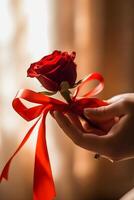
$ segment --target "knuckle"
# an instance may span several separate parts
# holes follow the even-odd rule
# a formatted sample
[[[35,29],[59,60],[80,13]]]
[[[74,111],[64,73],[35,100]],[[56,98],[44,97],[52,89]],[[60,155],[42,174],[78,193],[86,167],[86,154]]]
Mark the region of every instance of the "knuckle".
[[[104,107],[101,107],[103,115],[104,113],[104,116],[107,110],[106,106],[102,106]]]
[[[94,108],[94,115],[100,116],[106,113],[106,107],[104,106],[98,108]]]
[[[131,103],[128,97],[124,97],[122,100],[121,107],[122,105],[122,108],[129,111],[131,108]]]

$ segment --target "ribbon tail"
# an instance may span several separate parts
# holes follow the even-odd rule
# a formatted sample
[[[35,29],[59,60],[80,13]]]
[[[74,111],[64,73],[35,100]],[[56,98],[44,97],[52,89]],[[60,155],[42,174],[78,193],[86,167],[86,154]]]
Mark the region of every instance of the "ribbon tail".
[[[30,129],[24,138],[15,152],[10,158],[3,169],[3,170],[0,176],[0,182],[1,182],[3,178],[7,180],[8,180],[8,176],[10,167],[10,165],[13,159],[16,155],[26,142],[30,136],[33,130],[40,118],[36,121],[36,122]]]
[[[45,122],[46,116],[48,112],[48,109],[44,111],[41,123],[39,129],[37,142],[36,149],[35,159],[34,178],[34,184],[33,188],[34,192],[33,200],[44,200],[42,199],[48,200],[52,200],[56,195],[53,178],[52,175],[51,167],[50,165],[48,153],[46,141]]]

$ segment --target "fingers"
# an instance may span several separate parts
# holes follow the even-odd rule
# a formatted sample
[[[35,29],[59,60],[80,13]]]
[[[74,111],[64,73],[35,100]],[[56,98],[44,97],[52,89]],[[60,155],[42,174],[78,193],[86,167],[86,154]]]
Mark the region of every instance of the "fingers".
[[[76,125],[81,131],[84,131],[82,124],[78,116],[75,114],[71,112],[67,112],[66,115],[70,121]]]
[[[90,134],[83,132],[73,123],[63,114],[56,111],[54,111],[54,117],[61,128],[66,134],[68,136],[69,136],[74,143],[82,147],[91,151],[101,153],[99,154],[104,154],[105,152],[106,147],[108,143],[107,142],[107,136],[99,136],[94,134]]]
[[[119,117],[127,113],[127,107],[125,101],[121,100],[119,101],[114,103],[107,106],[104,106],[96,108],[86,108],[84,111],[85,116],[88,118],[90,118],[95,120],[99,119],[97,120],[103,120],[103,121],[112,119],[113,118],[116,116],[120,116]]]
[[[113,97],[106,100],[107,103],[110,104],[114,103],[120,100],[121,100],[121,99],[123,95],[124,94],[120,94],[120,95],[113,96]]]
[[[66,113],[66,115],[72,124],[75,124],[82,132],[89,133],[93,133],[97,135],[101,135],[100,136],[105,134],[105,132],[101,129],[99,129],[95,128],[92,124],[91,126],[91,121],[90,121],[87,119],[85,119],[81,117],[79,117],[75,114],[71,112],[67,112],[69,113]]]
[[[134,96],[134,94],[132,93],[123,93],[125,94],[121,94],[114,96],[111,98],[105,101],[110,104],[113,103],[114,103],[121,100],[122,99],[126,100],[128,98],[132,96]]]
[[[55,110],[53,115],[55,119],[60,127],[67,135],[68,136],[75,142],[76,142],[76,140],[80,139],[82,135],[82,133],[78,127],[68,119],[68,117],[64,115],[64,114],[57,111],[56,112]]]

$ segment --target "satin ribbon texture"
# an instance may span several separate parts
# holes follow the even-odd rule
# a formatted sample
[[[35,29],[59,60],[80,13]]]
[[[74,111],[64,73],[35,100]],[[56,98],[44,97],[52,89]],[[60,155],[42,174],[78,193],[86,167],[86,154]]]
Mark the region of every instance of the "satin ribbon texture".
[[[63,112],[69,111],[69,110],[74,112],[79,115],[83,114],[83,109],[87,107],[97,107],[102,106],[107,104],[99,99],[93,97],[102,91],[104,86],[104,82],[103,78],[100,74],[96,72],[89,75],[82,81],[80,85],[78,85],[72,97],[72,102],[68,104],[64,102],[42,94],[33,91],[28,89],[21,89],[17,94],[12,103],[14,110],[23,118],[27,121],[30,121],[37,118],[37,120],[27,133],[24,138],[15,152],[10,158],[3,169],[0,178],[0,183],[4,177],[4,179],[8,180],[8,177],[10,165],[13,159],[27,141],[32,133],[34,128],[36,127],[37,123],[39,123],[38,133],[36,146],[35,157],[34,171],[33,192],[33,200],[52,200],[56,195],[53,178],[47,149],[46,138],[46,127],[45,123],[47,114],[50,111],[57,110]],[[80,92],[85,85],[92,80],[98,80],[98,84],[96,87],[89,91],[81,97],[78,96]],[[22,99],[32,103],[36,103],[39,104],[33,107],[27,108],[21,100]]]

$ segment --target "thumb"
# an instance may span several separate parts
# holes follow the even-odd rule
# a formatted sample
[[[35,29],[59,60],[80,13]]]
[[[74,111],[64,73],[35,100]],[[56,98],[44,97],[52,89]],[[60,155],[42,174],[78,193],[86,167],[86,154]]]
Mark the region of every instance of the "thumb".
[[[103,106],[95,108],[88,108],[84,109],[84,113],[85,117],[90,118],[97,120],[97,119],[101,121],[109,120],[117,116],[118,117],[119,117],[127,113],[127,111],[124,101],[119,101],[117,102],[116,102],[112,104],[105,106]]]

